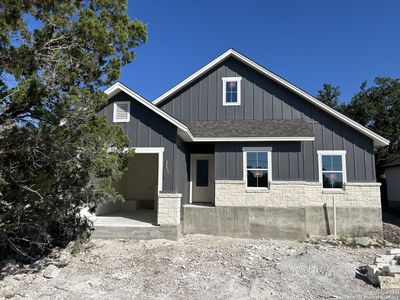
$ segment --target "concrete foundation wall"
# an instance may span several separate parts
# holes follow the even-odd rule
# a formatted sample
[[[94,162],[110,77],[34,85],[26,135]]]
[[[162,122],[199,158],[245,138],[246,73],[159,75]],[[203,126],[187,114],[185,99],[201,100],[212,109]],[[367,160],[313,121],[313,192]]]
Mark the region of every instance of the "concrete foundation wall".
[[[365,235],[382,236],[382,221],[379,183],[346,183],[344,190],[335,191],[322,189],[322,184],[314,182],[271,182],[270,189],[266,190],[255,190],[247,189],[244,181],[232,180],[216,180],[215,185],[215,207],[204,207],[192,205],[184,206],[184,233],[198,233],[241,237],[287,239],[303,239],[308,235],[328,235],[334,233],[333,209],[333,203],[335,199],[337,234],[343,236]]]
[[[129,239],[142,240],[159,239],[163,239],[178,240],[181,234],[181,226],[179,225],[177,226],[164,226],[142,227],[120,227],[100,226],[96,226],[95,230],[91,234],[91,238],[96,239]]]
[[[308,235],[317,235],[321,236],[333,234],[333,209],[325,205],[309,207],[205,207],[190,205],[184,206],[184,217],[183,232],[186,234],[193,234],[198,233],[225,236],[256,238],[289,239],[303,240]],[[382,231],[381,211],[379,208],[341,207],[337,209],[337,234],[340,236],[382,236]]]

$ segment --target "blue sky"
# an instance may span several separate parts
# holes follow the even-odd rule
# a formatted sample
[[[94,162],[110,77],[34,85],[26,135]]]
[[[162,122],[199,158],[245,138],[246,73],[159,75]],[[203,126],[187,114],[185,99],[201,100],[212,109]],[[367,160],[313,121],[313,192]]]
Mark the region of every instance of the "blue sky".
[[[157,0],[135,1],[129,0],[129,16],[148,24],[149,38],[146,44],[137,49],[137,59],[132,63],[124,67],[120,80],[151,101],[231,47],[310,93],[315,95],[324,82],[340,86],[342,92],[341,101],[348,101],[358,91],[362,81],[367,79],[370,84],[376,76],[400,77],[400,1],[344,0],[327,1],[315,0],[293,1],[231,0],[173,0],[165,1]]]

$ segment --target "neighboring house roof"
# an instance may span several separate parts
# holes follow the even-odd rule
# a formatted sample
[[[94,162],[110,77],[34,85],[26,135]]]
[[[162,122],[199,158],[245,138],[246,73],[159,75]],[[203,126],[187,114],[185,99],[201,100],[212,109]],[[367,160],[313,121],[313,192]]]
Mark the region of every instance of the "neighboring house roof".
[[[108,96],[110,98],[114,96],[120,92],[124,92],[130,96],[135,100],[142,104],[151,110],[158,115],[174,125],[178,128],[178,134],[186,141],[200,142],[207,141],[273,141],[277,140],[282,141],[305,141],[314,140],[314,136],[281,136],[278,140],[276,136],[265,136],[261,136],[249,134],[244,136],[238,136],[232,137],[228,136],[220,137],[216,137],[211,135],[207,135],[199,137],[196,137],[186,125],[179,121],[174,118],[138,94],[121,83],[118,82],[113,85],[104,91]],[[255,124],[260,121],[250,120],[250,122],[254,122]],[[258,126],[253,125],[254,128]]]
[[[356,130],[369,137],[373,140],[375,145],[380,146],[385,146],[389,145],[390,141],[377,134],[344,115],[335,110],[330,107],[291,83],[282,78],[270,71],[233,49],[229,49],[221,55],[199,70],[163,94],[153,101],[153,105],[158,105],[175,93],[179,91],[214,67],[231,56],[235,58],[280,84],[323,110]]]
[[[385,168],[392,167],[400,166],[400,158],[398,158],[384,165]]]
[[[300,140],[314,140],[314,135],[309,125],[305,122],[301,120],[226,120],[224,121],[186,121],[185,123],[195,138],[225,138],[230,137],[234,138],[243,137],[253,137],[266,138],[266,136],[271,140],[280,140],[283,138],[287,141],[292,139],[296,141]]]

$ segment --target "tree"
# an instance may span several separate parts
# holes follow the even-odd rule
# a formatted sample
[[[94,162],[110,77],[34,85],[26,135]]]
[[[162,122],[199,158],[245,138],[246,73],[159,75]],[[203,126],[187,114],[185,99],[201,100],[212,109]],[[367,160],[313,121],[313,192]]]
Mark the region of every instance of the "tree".
[[[340,89],[336,85],[336,87],[330,84],[324,83],[322,89],[318,91],[316,98],[325,104],[331,107],[331,108],[338,109],[340,108],[339,103]]]
[[[95,207],[99,202],[115,200],[120,197],[112,187],[112,181],[120,176],[126,166],[128,155],[122,149],[128,145],[128,140],[120,127],[112,126],[102,117],[97,115],[97,111],[108,102],[101,87],[108,85],[118,78],[122,66],[132,61],[135,56],[134,49],[146,41],[147,27],[138,21],[132,21],[128,18],[126,1],[116,0],[83,1],[71,0],[48,0],[40,1],[18,0],[10,1],[0,0],[0,257],[16,254],[27,257],[43,253],[58,241],[74,238],[85,229],[85,220],[79,215],[82,206]]]
[[[374,81],[374,85],[370,87],[367,86],[367,82],[363,82],[359,92],[354,95],[350,103],[345,107],[344,112],[346,115],[375,132],[390,140],[389,146],[378,149],[376,161],[378,176],[382,170],[382,166],[388,161],[400,155],[400,79],[396,79],[385,77],[377,77]]]

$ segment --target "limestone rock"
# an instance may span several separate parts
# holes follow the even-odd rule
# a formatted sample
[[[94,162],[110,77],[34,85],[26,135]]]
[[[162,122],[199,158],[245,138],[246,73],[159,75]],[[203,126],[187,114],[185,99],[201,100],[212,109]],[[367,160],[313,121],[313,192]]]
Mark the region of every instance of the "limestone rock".
[[[43,277],[50,279],[58,276],[60,271],[56,266],[52,265],[50,265],[45,269],[43,273]]]
[[[400,255],[400,248],[393,248],[395,249],[391,249],[387,250],[387,254],[394,255]]]
[[[385,289],[400,288],[400,278],[397,278],[389,276],[378,276],[379,285],[381,289]]]
[[[14,292],[10,291],[5,291],[3,294],[6,299],[9,299],[14,297],[15,296]]]
[[[378,263],[382,263],[389,264],[389,261],[393,260],[396,257],[393,255],[379,255],[375,258],[375,262]]]
[[[362,247],[368,247],[370,246],[374,243],[373,239],[372,239],[368,237],[356,237],[354,238],[354,242],[357,246],[358,245]]]

